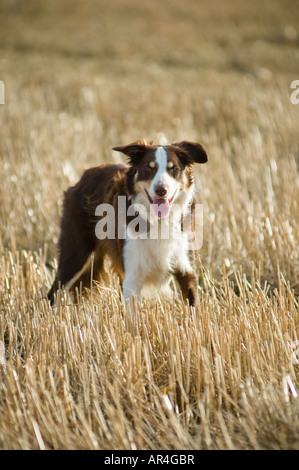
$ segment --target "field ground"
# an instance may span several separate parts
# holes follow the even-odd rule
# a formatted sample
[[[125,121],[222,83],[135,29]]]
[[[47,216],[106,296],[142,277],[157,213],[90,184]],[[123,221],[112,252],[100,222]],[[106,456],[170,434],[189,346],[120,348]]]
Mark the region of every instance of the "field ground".
[[[299,105],[291,104],[291,82],[299,78],[299,12],[297,0],[236,1],[159,0],[69,1],[0,0],[0,78],[5,85],[5,104],[0,106],[0,338],[6,349],[0,370],[0,449],[299,449],[299,367],[297,363],[299,332]],[[199,269],[200,312],[189,312],[175,290],[171,303],[158,299],[145,302],[131,323],[122,310],[119,285],[113,275],[109,286],[94,286],[91,296],[72,299],[64,292],[53,314],[43,296],[53,280],[63,191],[77,180],[84,169],[105,161],[120,161],[122,157],[111,150],[112,146],[125,144],[142,137],[159,143],[188,139],[201,141],[209,152],[209,163],[196,171],[198,196],[204,208],[204,232]]]

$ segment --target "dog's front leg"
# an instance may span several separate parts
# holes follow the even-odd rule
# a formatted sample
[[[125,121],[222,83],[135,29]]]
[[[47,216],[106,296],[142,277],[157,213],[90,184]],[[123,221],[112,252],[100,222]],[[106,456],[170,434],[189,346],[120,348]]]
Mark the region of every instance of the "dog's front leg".
[[[177,270],[174,275],[181,289],[184,301],[188,300],[190,306],[197,307],[198,303],[198,279],[196,273],[193,271],[188,272],[184,272]]]
[[[139,240],[136,240],[128,238],[125,243],[124,248],[123,257],[124,265],[124,269],[123,294],[125,306],[126,309],[127,300],[128,298],[131,311],[132,314],[133,310],[133,300],[132,296],[135,295],[137,298],[137,304],[141,299],[141,290],[143,285],[142,264],[140,260],[141,256],[139,255],[142,253],[140,250]]]
[[[141,288],[140,283],[136,278],[134,275],[126,273],[125,278],[123,284],[123,294],[125,306],[126,309],[127,301],[128,298],[129,302],[131,313],[133,312],[133,297],[131,296],[135,295],[137,299],[137,305],[141,300]]]

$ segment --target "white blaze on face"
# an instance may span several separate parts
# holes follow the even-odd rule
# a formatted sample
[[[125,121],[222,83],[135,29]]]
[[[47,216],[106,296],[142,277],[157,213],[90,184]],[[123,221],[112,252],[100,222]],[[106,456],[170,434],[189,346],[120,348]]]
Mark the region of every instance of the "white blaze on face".
[[[178,184],[173,177],[170,176],[168,172],[168,156],[166,151],[163,147],[159,147],[155,153],[155,159],[157,167],[157,172],[153,180],[149,190],[149,194],[153,201],[153,208],[154,212],[158,217],[163,218],[168,216],[171,206],[173,202],[175,193],[176,193],[178,188]],[[158,196],[155,192],[155,188],[160,186],[164,188],[167,192],[164,197]]]
[[[152,184],[151,189],[153,193],[153,198],[155,195],[154,190],[155,186],[159,185],[164,186],[168,190],[169,176],[167,172],[167,160],[168,158],[167,153],[163,147],[160,147],[156,150],[155,155],[155,159],[157,166],[157,172],[153,180]]]

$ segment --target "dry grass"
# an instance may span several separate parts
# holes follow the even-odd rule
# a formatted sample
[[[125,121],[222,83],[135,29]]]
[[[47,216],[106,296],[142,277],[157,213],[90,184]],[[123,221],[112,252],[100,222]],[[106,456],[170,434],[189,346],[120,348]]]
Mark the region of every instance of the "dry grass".
[[[294,342],[299,339],[299,206],[299,105],[290,104],[290,82],[299,78],[298,8],[296,0],[241,3],[234,0],[208,2],[200,6],[198,0],[140,2],[136,0],[49,2],[1,0],[0,79],[5,82],[6,104],[0,106],[0,156],[1,160],[0,223],[0,340],[5,343],[5,364],[0,366],[0,448],[20,449],[299,449],[299,366],[294,363]],[[95,286],[90,297],[71,298],[64,292],[53,314],[43,296],[53,280],[62,192],[79,177],[83,169],[101,162],[121,158],[109,149],[145,136],[155,141],[189,139],[202,141],[209,151],[210,163],[199,170],[198,195],[204,206],[204,237],[201,252],[199,313],[189,312],[176,292],[171,303],[157,299],[143,304],[141,311],[131,323],[122,310],[119,285],[112,276],[109,287]]]

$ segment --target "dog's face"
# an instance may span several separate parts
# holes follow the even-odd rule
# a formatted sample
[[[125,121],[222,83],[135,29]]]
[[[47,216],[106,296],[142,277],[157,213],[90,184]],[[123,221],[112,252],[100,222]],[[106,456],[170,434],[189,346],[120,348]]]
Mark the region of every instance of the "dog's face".
[[[114,150],[119,151],[125,154],[129,157],[129,162],[131,167],[128,184],[128,190],[133,197],[138,196],[138,202],[142,203],[147,206],[152,206],[155,215],[159,218],[166,218],[169,214],[174,202],[181,200],[190,192],[193,185],[192,169],[193,163],[203,163],[207,162],[207,154],[203,146],[198,143],[184,141],[165,146],[158,146],[142,141],[138,141],[128,145],[114,148]]]

